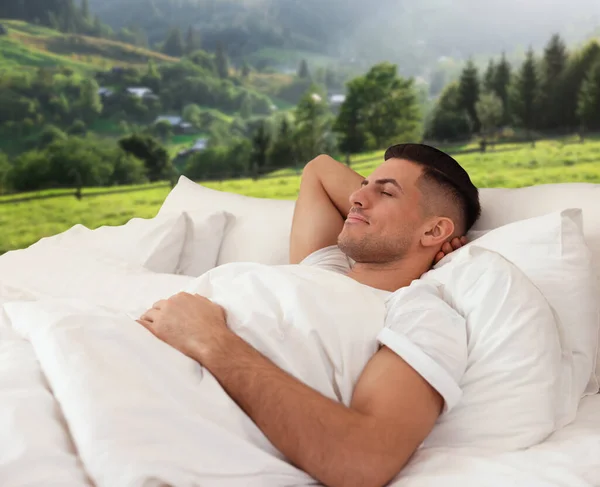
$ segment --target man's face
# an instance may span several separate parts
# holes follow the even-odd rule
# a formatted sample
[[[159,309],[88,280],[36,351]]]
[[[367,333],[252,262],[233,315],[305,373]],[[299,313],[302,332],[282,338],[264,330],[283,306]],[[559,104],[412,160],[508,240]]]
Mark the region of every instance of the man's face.
[[[358,263],[386,263],[395,261],[406,256],[420,238],[420,227],[423,222],[423,213],[420,204],[423,196],[416,183],[422,173],[422,167],[409,161],[398,159],[390,159],[377,168],[350,197],[351,211],[338,238],[338,245],[343,252]]]

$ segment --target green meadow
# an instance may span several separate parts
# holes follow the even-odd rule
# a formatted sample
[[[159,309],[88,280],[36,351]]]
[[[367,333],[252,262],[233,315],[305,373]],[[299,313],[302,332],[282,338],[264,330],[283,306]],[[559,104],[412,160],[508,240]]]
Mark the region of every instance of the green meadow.
[[[120,225],[135,217],[148,218],[154,217],[170,190],[170,186],[165,183],[130,187],[84,189],[81,201],[75,198],[72,191],[57,190],[0,197],[0,253],[28,246],[41,238],[62,232],[76,224],[82,224],[90,228],[106,225]],[[569,182],[600,183],[600,138],[587,139],[585,143],[580,143],[576,136],[554,140],[538,141],[534,148],[529,144],[520,143],[499,145],[485,153],[459,153],[454,151],[469,149],[475,146],[456,147],[449,151],[469,173],[474,183],[479,187],[521,187],[542,184]],[[205,186],[219,190],[256,197],[279,199],[295,199],[299,190],[300,176],[297,171],[286,169],[260,180],[243,179],[218,182],[200,182]],[[352,168],[366,176],[383,160],[383,151],[357,155],[352,161]],[[43,198],[17,202],[24,198]]]

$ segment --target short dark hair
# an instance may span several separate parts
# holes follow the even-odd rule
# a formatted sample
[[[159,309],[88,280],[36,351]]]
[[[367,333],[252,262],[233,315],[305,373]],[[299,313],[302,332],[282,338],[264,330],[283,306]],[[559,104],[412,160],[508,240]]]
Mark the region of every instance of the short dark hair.
[[[464,217],[465,233],[469,230],[479,217],[481,213],[478,189],[472,182],[468,174],[455,159],[438,149],[424,144],[409,143],[394,145],[388,148],[384,156],[385,161],[394,158],[407,160],[423,166],[423,173],[421,177],[434,182],[440,187],[447,192],[458,202],[460,211]]]

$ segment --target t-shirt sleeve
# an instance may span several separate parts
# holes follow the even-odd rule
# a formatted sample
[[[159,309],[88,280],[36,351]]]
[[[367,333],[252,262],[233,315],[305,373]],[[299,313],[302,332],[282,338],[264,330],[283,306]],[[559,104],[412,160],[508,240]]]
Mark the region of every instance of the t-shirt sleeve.
[[[409,287],[398,290],[388,299],[385,326],[377,338],[380,344],[385,345],[397,354],[428,382],[444,399],[444,413],[450,411],[458,402],[463,394],[459,385],[466,368],[467,356],[466,323],[461,315],[442,299],[442,295],[436,283],[419,280],[413,282]]]
[[[318,250],[307,256],[300,264],[301,265],[313,266],[333,271],[345,275],[350,271],[351,265],[350,259],[341,251],[337,245],[332,245]]]

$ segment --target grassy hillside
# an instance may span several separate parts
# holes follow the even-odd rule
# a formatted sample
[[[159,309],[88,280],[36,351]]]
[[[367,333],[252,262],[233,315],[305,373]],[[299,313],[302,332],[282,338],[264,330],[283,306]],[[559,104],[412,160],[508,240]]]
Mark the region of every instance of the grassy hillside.
[[[327,67],[336,64],[337,59],[333,57],[309,51],[296,50],[292,49],[284,49],[272,47],[265,47],[255,52],[248,56],[249,62],[254,65],[270,64],[273,65],[292,67],[297,67],[302,60],[306,60],[311,67]]]
[[[152,51],[115,41],[78,35],[66,35],[45,27],[38,26],[19,21],[7,20],[0,20],[1,24],[8,30],[8,35],[0,36],[0,71],[29,68],[66,66],[77,71],[94,70],[100,68],[109,68],[114,65],[142,65],[152,59],[158,62],[175,62],[177,59]]]
[[[0,197],[0,252],[26,247],[43,237],[59,233],[78,223],[94,228],[103,225],[120,225],[134,217],[150,218],[155,216],[170,190],[168,185],[155,184],[144,186],[111,189],[103,188],[84,190],[84,198],[80,201],[74,198],[71,193],[59,190],[37,194]],[[600,137],[579,145],[574,137],[568,139],[541,141],[533,148],[528,144],[513,144],[499,147],[485,154],[475,153],[455,155],[456,159],[465,167],[478,187],[519,187],[541,184],[565,182],[585,182],[600,183]],[[291,170],[278,171],[277,177],[255,181],[247,180],[202,183],[214,189],[258,197],[285,199],[296,199],[300,181],[300,176]],[[356,156],[351,167],[366,177],[383,159],[383,151]],[[51,198],[14,203],[10,201],[29,196],[54,196]],[[113,194],[101,194],[111,190]],[[454,150],[469,148],[465,146]]]

